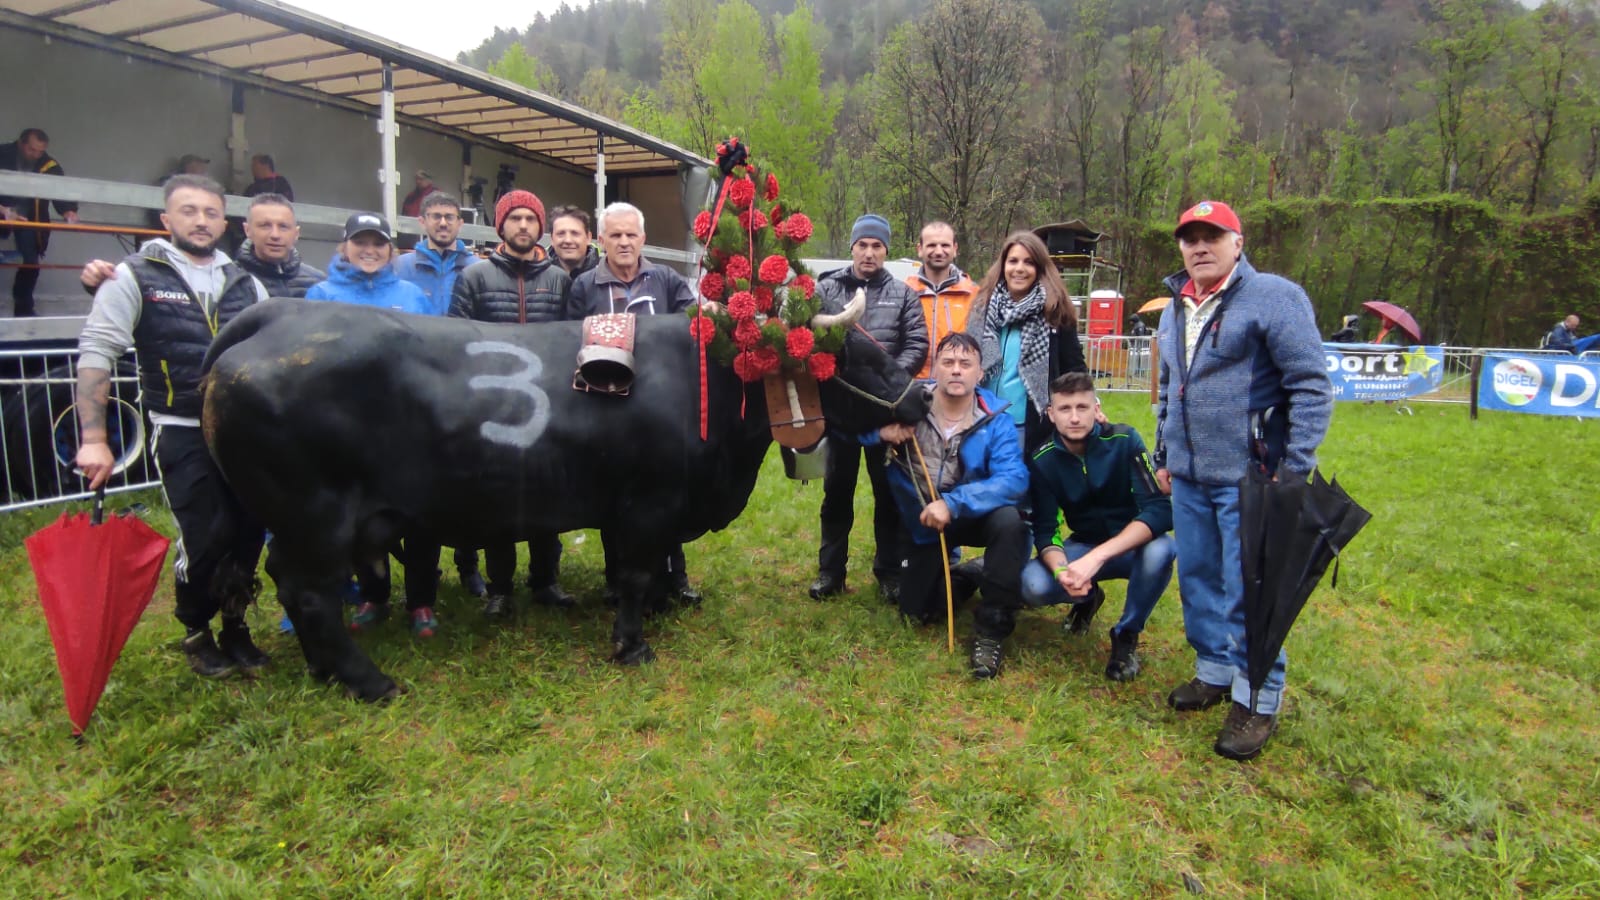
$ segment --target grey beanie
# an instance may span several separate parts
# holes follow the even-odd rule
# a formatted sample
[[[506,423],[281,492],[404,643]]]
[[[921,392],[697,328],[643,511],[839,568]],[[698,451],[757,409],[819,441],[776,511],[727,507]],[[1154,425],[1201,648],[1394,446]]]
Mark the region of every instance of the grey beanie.
[[[850,242],[852,246],[858,241],[864,238],[874,238],[880,241],[886,246],[890,244],[890,227],[888,221],[880,215],[869,213],[861,216],[856,220],[852,228]]]

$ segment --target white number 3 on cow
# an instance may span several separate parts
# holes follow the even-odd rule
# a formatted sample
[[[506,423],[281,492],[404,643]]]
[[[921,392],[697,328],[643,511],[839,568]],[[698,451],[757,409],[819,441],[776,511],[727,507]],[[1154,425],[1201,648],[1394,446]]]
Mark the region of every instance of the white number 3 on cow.
[[[500,341],[477,341],[466,344],[467,355],[502,354],[514,357],[523,363],[523,368],[506,375],[479,374],[469,378],[468,387],[474,390],[511,390],[525,395],[531,400],[533,407],[530,417],[520,424],[512,425],[496,422],[485,422],[480,425],[480,433],[487,440],[525,450],[531,447],[545,431],[550,419],[550,403],[548,395],[534,380],[542,373],[542,362],[535,354],[524,348]]]

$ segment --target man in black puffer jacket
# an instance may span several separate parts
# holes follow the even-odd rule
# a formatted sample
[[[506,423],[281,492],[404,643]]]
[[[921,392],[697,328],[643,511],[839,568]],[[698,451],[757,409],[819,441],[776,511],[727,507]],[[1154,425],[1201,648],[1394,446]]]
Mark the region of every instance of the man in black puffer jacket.
[[[265,288],[269,297],[303,298],[310,287],[326,279],[326,273],[302,261],[295,246],[301,233],[291,203],[282,195],[269,193],[256,195],[248,211],[244,227],[246,238],[232,262],[257,279]],[[80,272],[80,283],[93,295],[102,282],[114,276],[115,264],[102,260],[91,260]]]
[[[544,228],[545,209],[541,200],[528,190],[512,190],[501,197],[495,207],[495,226],[503,242],[488,259],[470,265],[460,273],[453,288],[449,316],[493,323],[523,324],[561,320],[572,284],[567,274],[538,244]],[[530,579],[534,602],[557,607],[573,606],[575,599],[558,585],[561,544],[556,533],[529,539]],[[484,547],[488,594],[484,603],[484,614],[491,618],[503,618],[513,611],[511,600],[516,559],[515,544]]]
[[[867,306],[859,327],[864,328],[912,376],[922,368],[928,355],[928,331],[920,296],[904,282],[892,276],[884,266],[890,239],[889,223],[883,217],[869,213],[856,220],[851,233],[852,266],[822,274],[816,287],[825,312],[839,312],[858,290],[865,290]],[[863,450],[853,436],[832,432],[821,514],[821,542],[818,577],[809,590],[811,598],[822,599],[844,592],[849,536],[854,521],[853,502]],[[874,496],[874,530],[876,542],[873,570],[885,601],[897,603],[902,559],[900,520],[885,470],[885,448],[881,445],[864,449]]]

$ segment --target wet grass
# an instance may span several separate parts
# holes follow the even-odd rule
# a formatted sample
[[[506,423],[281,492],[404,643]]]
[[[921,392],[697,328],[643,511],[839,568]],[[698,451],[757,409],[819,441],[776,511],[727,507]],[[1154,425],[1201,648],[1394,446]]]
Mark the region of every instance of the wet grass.
[[[1596,824],[1600,593],[1592,581],[1600,513],[1590,494],[1600,478],[1597,423],[1500,415],[1469,423],[1464,408],[1418,405],[1413,417],[1384,406],[1341,405],[1322,460],[1377,517],[1344,558],[1337,591],[1324,584],[1290,639],[1290,697],[1279,733],[1258,762],[1239,766],[1210,752],[1222,709],[1179,717],[1163,704],[1166,690],[1192,673],[1174,588],[1146,631],[1145,674],[1127,686],[1104,681],[1105,633],[1066,639],[1057,612],[1024,616],[1000,680],[973,684],[939,632],[907,629],[874,595],[864,546],[851,558],[852,593],[826,605],[810,601],[820,486],[787,483],[773,457],[744,519],[690,547],[690,569],[707,603],[651,623],[658,663],[628,671],[604,661],[611,617],[599,604],[599,542],[568,540],[567,581],[587,602],[572,612],[529,611],[506,629],[485,623],[447,575],[438,640],[414,644],[398,618],[363,644],[411,693],[385,708],[357,705],[308,679],[270,601],[251,616],[276,666],[257,681],[201,682],[183,668],[166,585],[130,640],[83,747],[70,741],[51,649],[20,540],[51,516],[48,511],[0,517],[0,864],[2,895],[399,896],[482,895],[747,897],[826,896],[1593,896],[1600,892],[1600,831]],[[1108,397],[1113,416],[1149,430],[1149,408],[1136,397]],[[863,484],[857,522],[870,518]]]

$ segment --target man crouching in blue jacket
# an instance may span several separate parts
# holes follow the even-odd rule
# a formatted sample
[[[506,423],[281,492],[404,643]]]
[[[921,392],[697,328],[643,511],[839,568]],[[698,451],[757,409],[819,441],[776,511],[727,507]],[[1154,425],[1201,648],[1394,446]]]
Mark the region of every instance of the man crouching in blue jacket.
[[[991,679],[999,673],[1004,639],[1012,632],[1020,602],[1020,574],[1027,557],[1027,528],[1018,507],[1028,483],[1015,424],[995,395],[976,387],[982,375],[981,348],[971,335],[954,331],[936,346],[932,372],[936,383],[928,417],[916,426],[894,424],[862,437],[863,447],[883,442],[896,446],[889,456],[888,478],[899,512],[913,539],[901,572],[900,610],[909,618],[926,623],[939,619],[945,609],[942,552],[938,535],[943,532],[951,545],[985,547],[980,602],[974,613],[976,637],[972,658],[972,676]],[[929,480],[937,490],[929,497]]]
[[[1032,451],[1028,464],[1032,499],[1032,530],[1038,557],[1023,570],[1023,599],[1031,606],[1074,603],[1066,625],[1070,634],[1086,633],[1105,596],[1099,582],[1108,579],[1128,579],[1122,618],[1110,629],[1111,651],[1105,674],[1110,680],[1130,681],[1139,673],[1138,639],[1151,613],[1172,578],[1176,547],[1171,535],[1171,500],[1158,489],[1142,437],[1129,426],[1097,422],[1099,405],[1091,375],[1069,371],[1051,383],[1047,415],[1056,432],[1050,440]]]

